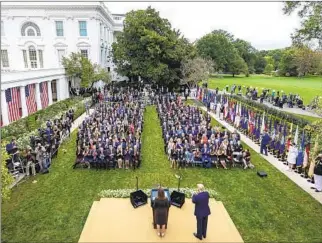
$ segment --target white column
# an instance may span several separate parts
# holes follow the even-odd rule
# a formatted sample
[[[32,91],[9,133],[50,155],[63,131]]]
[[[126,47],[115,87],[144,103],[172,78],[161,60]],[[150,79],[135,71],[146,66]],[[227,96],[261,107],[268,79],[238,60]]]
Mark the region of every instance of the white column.
[[[113,34],[111,30],[109,34],[110,34],[110,40],[109,41],[111,46],[113,42]]]
[[[57,79],[56,82],[57,97],[57,101],[63,100],[62,99],[61,84],[61,79]]]
[[[6,99],[5,94],[5,90],[1,90],[1,111],[3,126],[8,125],[9,123],[8,111]]]
[[[49,101],[48,105],[51,105],[53,102],[52,94],[52,90],[51,83],[53,81],[49,81],[47,82],[48,90],[48,101]]]
[[[37,110],[41,110],[42,108],[40,94],[40,88],[39,83],[36,83],[35,86],[35,92],[36,98]]]
[[[28,112],[26,102],[25,87],[26,86],[20,86],[20,95],[21,101],[22,113],[22,117],[24,117],[28,116]]]

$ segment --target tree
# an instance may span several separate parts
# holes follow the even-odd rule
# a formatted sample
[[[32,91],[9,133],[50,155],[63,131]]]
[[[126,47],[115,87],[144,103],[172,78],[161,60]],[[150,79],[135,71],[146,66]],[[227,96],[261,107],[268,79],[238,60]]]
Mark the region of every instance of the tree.
[[[225,34],[216,32],[217,33],[211,33],[204,36],[199,40],[196,44],[197,51],[201,57],[208,59],[208,58],[212,59],[215,64],[215,70],[218,71],[223,71],[221,70],[227,71],[229,62],[234,59],[235,53],[236,55],[236,50],[230,40]]]
[[[161,18],[155,9],[149,7],[145,10],[140,10],[128,12],[125,19],[123,31],[119,34],[117,42],[112,44],[113,60],[117,67],[117,72],[132,79],[136,79],[140,76],[144,80],[150,82],[156,82],[163,85],[174,85],[179,83],[181,74],[181,62],[187,58],[194,56],[195,52],[193,47],[188,40],[181,36],[179,31],[171,28],[171,25],[167,19]]]
[[[266,63],[265,70],[264,68],[264,73],[268,75],[271,75],[274,70],[275,64],[274,60],[272,56],[265,56],[264,58]]]
[[[275,49],[273,50],[269,50],[265,56],[271,56],[273,58],[274,62],[274,66],[273,70],[274,70],[278,69],[279,63],[283,54],[284,49]]]
[[[247,75],[248,75],[248,68],[246,63],[243,58],[239,56],[239,55],[236,50],[235,56],[234,54],[233,58],[229,61],[228,69],[230,73],[231,72],[234,78],[235,74],[243,73]]]
[[[72,53],[67,57],[63,57],[63,65],[68,76],[76,77],[81,79],[81,87],[90,87],[96,81],[100,80],[100,79],[106,83],[111,81],[111,79],[110,75],[107,71],[96,64],[92,64],[90,60],[89,59],[82,56],[81,53]]]
[[[204,59],[200,57],[196,57],[196,58],[183,61],[181,67],[181,72],[183,77],[182,80],[184,84],[187,84],[190,89],[195,86],[201,81],[207,80],[210,74],[213,72],[214,68],[214,64],[212,60],[208,59]]]
[[[306,46],[301,46],[303,47],[297,48],[295,49],[294,62],[297,68],[297,73],[298,71],[299,76],[304,76],[309,73],[312,73],[314,69],[315,63],[317,61],[315,52],[310,49],[310,48]]]
[[[281,60],[279,64],[279,75],[284,76],[297,76],[298,74],[297,68],[295,64],[295,54],[296,50],[293,46],[292,48],[286,48],[283,53]]]
[[[316,51],[315,53],[315,57],[314,57],[315,59],[313,68],[314,72],[315,73],[319,75],[322,75],[322,51]]]
[[[296,44],[306,42],[317,40],[322,49],[322,1],[310,2],[298,2],[290,1],[284,3],[284,9],[283,7],[284,14],[289,15],[296,11],[298,15],[302,20],[300,29],[296,29],[295,33],[291,36],[293,40]]]
[[[10,197],[11,191],[9,187],[14,181],[14,179],[10,173],[9,175],[8,169],[5,162],[9,157],[9,156],[6,151],[5,145],[4,141],[1,146],[2,146],[1,151],[1,161],[2,159],[1,168],[1,195],[2,201],[8,200]]]
[[[266,52],[264,51],[260,51],[255,54],[256,57],[254,67],[256,75],[257,74],[259,74],[263,73],[266,66],[266,61],[264,57],[266,56]]]
[[[234,35],[225,30],[221,29],[217,29],[219,30],[214,30],[210,33],[222,35],[226,37],[230,42],[233,42],[234,40]]]
[[[100,66],[96,64],[93,65],[94,69],[93,80],[94,82],[97,81],[101,80],[107,84],[111,82],[111,77],[110,73],[105,70],[107,69],[105,69]]]
[[[255,71],[256,53],[256,49],[248,42],[244,40],[240,39],[236,39],[233,43],[234,46],[237,50],[239,54],[244,60],[246,63],[247,64],[249,73],[254,73]]]
[[[269,63],[265,66],[264,73],[268,75],[272,75],[272,73],[274,70],[274,66],[271,64]]]

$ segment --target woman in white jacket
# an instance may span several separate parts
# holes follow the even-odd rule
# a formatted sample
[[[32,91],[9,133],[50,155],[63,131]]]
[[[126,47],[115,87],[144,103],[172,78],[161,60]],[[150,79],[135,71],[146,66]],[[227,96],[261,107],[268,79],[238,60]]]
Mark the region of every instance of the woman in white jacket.
[[[297,147],[295,143],[294,143],[290,146],[288,155],[287,159],[288,165],[289,166],[288,171],[292,171],[293,168],[296,163],[296,160],[298,155],[298,151]]]

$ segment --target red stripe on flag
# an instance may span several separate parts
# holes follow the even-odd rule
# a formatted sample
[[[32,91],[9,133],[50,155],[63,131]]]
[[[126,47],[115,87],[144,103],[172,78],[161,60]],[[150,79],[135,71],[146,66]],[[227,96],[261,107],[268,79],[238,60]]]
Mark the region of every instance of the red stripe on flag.
[[[20,98],[20,88],[13,87],[15,88],[10,88],[11,96],[11,101],[9,102],[7,102],[9,117],[9,122],[12,122],[17,120],[21,117],[19,108],[20,108],[21,101]]]
[[[27,106],[28,114],[31,114],[37,111],[37,109],[35,97],[35,84],[29,84],[28,87],[29,92],[29,96],[26,96],[26,102]]]
[[[46,108],[47,107],[49,102],[48,99],[48,91],[47,82],[43,82],[42,85],[41,100],[42,108]]]

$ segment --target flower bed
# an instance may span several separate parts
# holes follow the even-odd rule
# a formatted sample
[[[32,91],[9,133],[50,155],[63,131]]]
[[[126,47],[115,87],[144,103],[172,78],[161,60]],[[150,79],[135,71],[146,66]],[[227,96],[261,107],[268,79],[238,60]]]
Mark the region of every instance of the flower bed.
[[[118,189],[120,190],[106,189],[108,190],[104,190],[99,193],[98,196],[102,198],[128,198],[130,197],[130,193],[136,191],[135,189]],[[193,193],[197,192],[196,191],[195,189],[187,188],[180,188],[180,192],[184,193],[187,198],[192,198]],[[218,194],[215,190],[210,189],[206,191],[209,193],[209,194],[211,198],[215,198]],[[142,191],[150,197],[151,195],[151,189],[142,189]],[[169,188],[170,193],[173,191],[177,190],[177,188]]]

